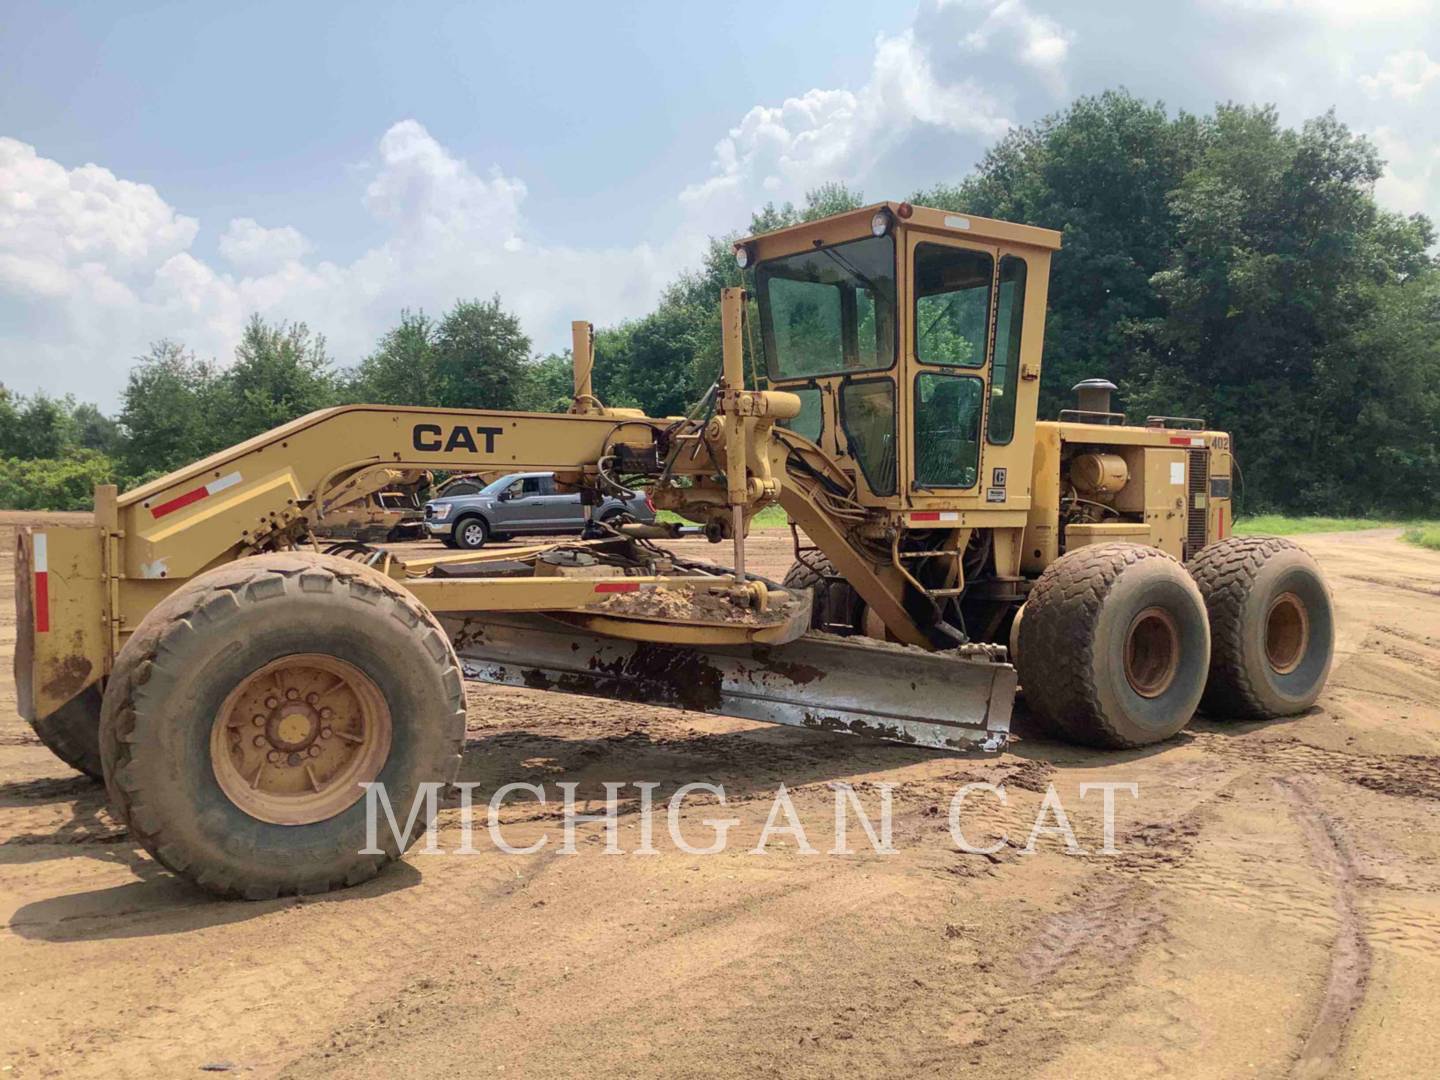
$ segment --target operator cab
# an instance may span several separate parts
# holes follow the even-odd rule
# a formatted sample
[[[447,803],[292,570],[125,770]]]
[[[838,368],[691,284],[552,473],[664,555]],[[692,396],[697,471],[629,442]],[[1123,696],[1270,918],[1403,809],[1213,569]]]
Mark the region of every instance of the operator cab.
[[[1029,505],[1031,458],[1050,256],[1061,245],[1058,232],[901,203],[884,203],[744,240],[736,245],[737,263],[752,270],[757,319],[769,384],[799,395],[803,409],[787,426],[843,461],[853,462],[863,502],[900,512],[965,507],[1023,515]]]

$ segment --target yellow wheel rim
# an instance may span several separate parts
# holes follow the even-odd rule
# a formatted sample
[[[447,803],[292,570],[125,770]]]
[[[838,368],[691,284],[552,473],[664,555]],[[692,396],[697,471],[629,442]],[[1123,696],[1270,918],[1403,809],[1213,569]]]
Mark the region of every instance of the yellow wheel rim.
[[[1308,610],[1304,602],[1292,592],[1286,592],[1276,598],[1268,611],[1266,621],[1265,650],[1268,663],[1277,674],[1288,674],[1298,667],[1305,654],[1310,636]]]
[[[1127,633],[1124,656],[1125,675],[1132,689],[1140,696],[1153,699],[1160,696],[1172,685],[1178,669],[1180,656],[1180,638],[1175,619],[1168,611],[1160,607],[1151,607],[1138,614],[1132,622]]]
[[[350,663],[325,654],[296,654],[278,659],[249,674],[227,697],[214,721],[209,745],[216,780],[233,804],[257,820],[284,825],[305,825],[329,819],[356,803],[365,792],[360,785],[376,779],[388,758],[392,739],[392,719],[383,694],[372,679]]]

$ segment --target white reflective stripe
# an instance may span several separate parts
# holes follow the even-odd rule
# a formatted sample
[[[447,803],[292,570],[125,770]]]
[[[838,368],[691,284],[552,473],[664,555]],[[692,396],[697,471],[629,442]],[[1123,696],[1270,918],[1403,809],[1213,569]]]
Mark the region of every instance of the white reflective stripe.
[[[43,573],[48,571],[48,542],[46,534],[42,532],[32,534],[33,551],[32,570],[37,573]]]
[[[228,488],[239,484],[242,478],[240,472],[236,471],[219,478],[206,485],[206,491],[208,495],[213,495]]]
[[[970,219],[966,217],[952,215],[944,217],[944,223],[946,226],[966,230],[970,229],[971,225]]]

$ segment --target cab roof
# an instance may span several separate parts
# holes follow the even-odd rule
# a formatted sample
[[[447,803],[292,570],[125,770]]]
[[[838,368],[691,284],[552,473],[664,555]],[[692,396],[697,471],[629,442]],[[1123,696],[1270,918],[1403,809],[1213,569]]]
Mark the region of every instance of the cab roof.
[[[1061,235],[1059,231],[888,200],[813,221],[743,238],[736,243],[755,246],[760,259],[869,234],[869,222],[878,209],[887,209],[893,216],[898,227],[948,234],[980,240],[1000,241],[1056,251],[1061,247]]]

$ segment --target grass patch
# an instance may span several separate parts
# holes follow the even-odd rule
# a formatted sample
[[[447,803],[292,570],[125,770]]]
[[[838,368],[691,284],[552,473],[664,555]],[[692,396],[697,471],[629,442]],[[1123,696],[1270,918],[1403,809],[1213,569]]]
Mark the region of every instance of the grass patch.
[[[1398,522],[1366,518],[1312,517],[1294,517],[1276,514],[1266,514],[1239,518],[1234,523],[1234,533],[1238,535],[1292,535],[1308,533],[1344,532],[1396,526]]]
[[[789,520],[784,510],[778,506],[770,506],[759,512],[752,520],[752,528],[786,528]],[[657,513],[658,520],[662,522],[679,522],[683,524],[698,524],[667,510],[662,510]]]
[[[1402,537],[1407,541],[1429,549],[1440,551],[1440,523],[1420,523],[1407,528]]]

